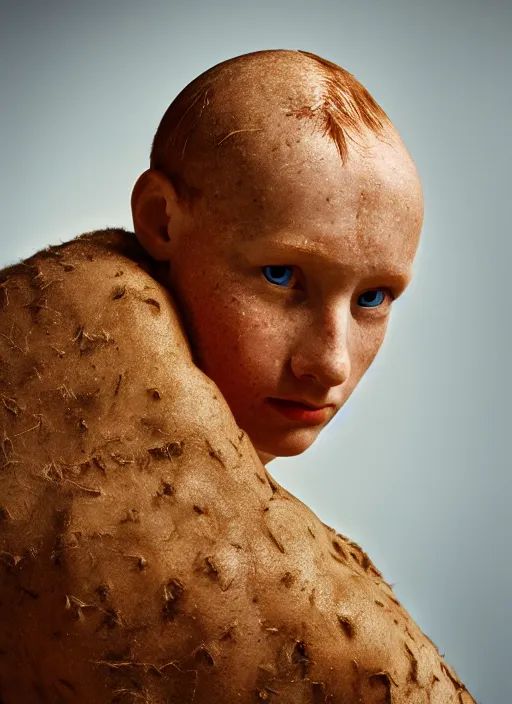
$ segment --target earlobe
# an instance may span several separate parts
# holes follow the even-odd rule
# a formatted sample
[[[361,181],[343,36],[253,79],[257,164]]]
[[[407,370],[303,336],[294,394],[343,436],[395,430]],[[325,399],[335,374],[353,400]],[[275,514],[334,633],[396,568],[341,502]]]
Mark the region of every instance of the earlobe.
[[[180,219],[178,215],[179,206],[177,196],[174,187],[168,178],[160,172],[150,169],[140,175],[134,186],[131,199],[132,214],[135,234],[140,243],[148,252],[153,259],[163,261],[170,259],[171,251],[179,234],[177,225]],[[172,236],[170,231],[172,225]]]

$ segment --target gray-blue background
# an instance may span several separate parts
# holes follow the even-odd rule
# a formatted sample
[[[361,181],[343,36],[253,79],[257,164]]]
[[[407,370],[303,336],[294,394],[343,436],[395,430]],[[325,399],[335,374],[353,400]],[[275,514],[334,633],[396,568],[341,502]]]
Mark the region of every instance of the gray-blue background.
[[[301,457],[274,461],[270,472],[327,522],[363,545],[422,629],[435,641],[480,703],[503,704],[512,701],[509,682],[512,659],[512,576],[510,538],[511,461],[510,456],[510,284],[511,255],[510,216],[512,6],[498,0],[477,3],[445,0],[264,1],[114,2],[19,2],[1,3],[1,188],[0,267],[84,232],[106,226],[132,227],[128,198],[135,179],[147,166],[151,138],[167,105],[191,79],[220,60],[251,51],[272,48],[298,48],[317,53],[345,67],[360,79],[394,120],[416,162],[424,185],[426,214],[415,279],[405,297],[397,302],[383,350],[350,401],[313,447]]]

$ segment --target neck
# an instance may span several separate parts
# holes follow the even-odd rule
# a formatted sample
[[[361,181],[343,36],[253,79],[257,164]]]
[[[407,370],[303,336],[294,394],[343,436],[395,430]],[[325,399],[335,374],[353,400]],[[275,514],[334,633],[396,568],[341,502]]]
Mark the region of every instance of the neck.
[[[266,465],[276,458],[277,457],[270,454],[259,451],[257,451],[258,456],[263,465],[267,466]]]

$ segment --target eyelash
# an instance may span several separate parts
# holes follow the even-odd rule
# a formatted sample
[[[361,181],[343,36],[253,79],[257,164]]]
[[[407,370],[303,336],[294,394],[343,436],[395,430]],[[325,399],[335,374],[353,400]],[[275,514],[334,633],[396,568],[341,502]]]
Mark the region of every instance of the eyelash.
[[[268,265],[261,268],[262,275],[269,284],[278,288],[283,288],[286,290],[293,290],[281,285],[269,281],[265,273],[268,269],[293,269],[294,267],[290,265]],[[388,295],[392,302],[395,298],[394,294],[387,288],[377,288],[375,289],[369,289],[368,291],[364,291],[361,295],[362,296],[368,293],[378,292],[381,291]],[[367,310],[377,309],[381,307],[385,300],[385,298],[379,305],[375,306],[359,306],[364,309]]]

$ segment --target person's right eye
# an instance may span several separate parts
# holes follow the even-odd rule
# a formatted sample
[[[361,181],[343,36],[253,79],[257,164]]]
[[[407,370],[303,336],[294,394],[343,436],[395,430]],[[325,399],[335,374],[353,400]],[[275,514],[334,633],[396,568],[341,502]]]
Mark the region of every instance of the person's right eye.
[[[293,276],[293,266],[282,266],[270,265],[268,266],[262,267],[262,272],[267,281],[276,286],[283,288],[287,288],[289,283]]]

